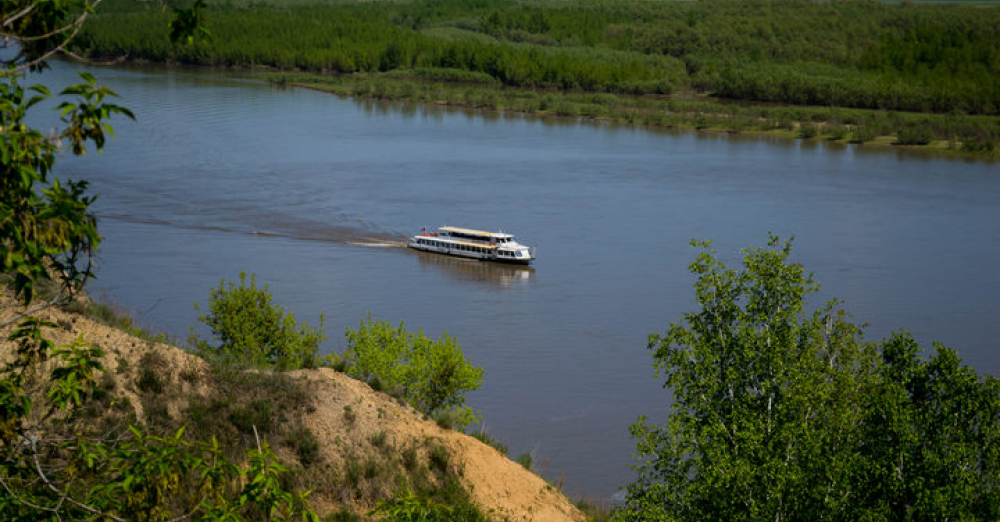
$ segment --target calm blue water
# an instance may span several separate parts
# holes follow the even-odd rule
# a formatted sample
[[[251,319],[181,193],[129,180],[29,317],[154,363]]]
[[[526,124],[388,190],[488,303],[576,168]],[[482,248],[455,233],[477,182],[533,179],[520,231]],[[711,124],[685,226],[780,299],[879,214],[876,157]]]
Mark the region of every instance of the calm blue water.
[[[99,80],[118,90],[139,121],[117,121],[117,135],[103,154],[60,159],[60,175],[91,180],[104,237],[99,278],[90,290],[134,312],[143,321],[183,339],[196,320],[193,302],[206,303],[209,288],[244,271],[269,284],[276,300],[313,325],[324,312],[332,350],[343,348],[343,329],[356,326],[367,313],[434,335],[454,334],[471,360],[485,369],[484,385],[467,399],[484,416],[489,431],[510,446],[512,455],[533,452],[535,467],[571,494],[609,497],[632,478],[628,427],[640,413],[663,421],[669,398],[653,375],[646,339],[693,308],[692,278],[685,269],[697,253],[687,245],[691,238],[712,239],[723,258],[736,262],[739,248],[766,243],[768,233],[796,237],[794,255],[824,284],[818,301],[838,296],[874,339],[906,327],[928,349],[935,340],[955,349],[979,371],[1000,375],[1000,165],[780,140],[648,131],[626,127],[354,101],[305,90],[276,88],[219,72],[150,69],[97,69]],[[510,231],[538,249],[539,260],[531,271],[418,254],[394,246],[407,234],[445,224]],[[58,63],[46,82],[66,78],[78,67]]]

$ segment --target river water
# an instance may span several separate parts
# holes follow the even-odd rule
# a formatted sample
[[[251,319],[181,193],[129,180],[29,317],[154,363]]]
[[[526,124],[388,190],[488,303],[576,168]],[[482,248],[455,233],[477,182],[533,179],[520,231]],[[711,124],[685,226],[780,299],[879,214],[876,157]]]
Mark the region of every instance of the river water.
[[[277,301],[313,325],[323,312],[331,338],[324,350],[342,349],[344,327],[356,327],[367,312],[436,337],[448,332],[485,373],[482,389],[468,394],[468,402],[483,415],[488,431],[509,445],[511,454],[531,453],[535,469],[571,494],[608,498],[632,478],[628,427],[642,413],[662,423],[670,401],[652,371],[646,338],[694,308],[692,278],[685,268],[696,254],[689,239],[711,239],[724,260],[738,262],[740,247],[765,244],[769,233],[795,238],[794,254],[824,286],[815,302],[837,296],[874,339],[908,328],[927,350],[935,340],[953,348],[979,371],[1000,375],[1000,168],[996,164],[765,138],[662,132],[613,125],[349,100],[307,90],[278,88],[227,73],[170,69],[104,68],[93,70],[138,115],[138,121],[117,120],[115,138],[103,153],[59,160],[60,176],[91,180],[103,236],[99,274],[90,291],[134,313],[140,321],[182,339],[196,320],[193,302],[206,303],[209,288],[244,271],[268,284]],[[539,250],[537,264],[525,269],[418,254],[397,246],[409,233],[446,224],[508,231]],[[58,64],[41,79],[51,84],[67,82],[79,65]]]

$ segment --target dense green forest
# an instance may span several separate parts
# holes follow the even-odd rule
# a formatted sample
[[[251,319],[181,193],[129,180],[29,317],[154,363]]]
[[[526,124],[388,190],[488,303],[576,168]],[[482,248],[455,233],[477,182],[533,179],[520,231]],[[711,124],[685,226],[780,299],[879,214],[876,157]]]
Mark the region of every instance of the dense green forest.
[[[666,93],[679,89],[706,90],[728,98],[900,110],[1000,114],[1000,9],[954,5],[919,5],[848,1],[839,2],[716,0],[689,2],[576,1],[552,3],[503,0],[440,0],[315,4],[246,4],[215,1],[206,15],[214,41],[191,47],[174,47],[158,28],[167,23],[168,14],[161,7],[124,0],[107,0],[76,44],[98,56],[115,56],[127,51],[131,57],[219,65],[259,65],[322,71],[351,72],[420,67],[446,67],[486,73],[506,85],[635,93]]]
[[[856,142],[882,134],[900,135],[902,144],[925,144],[934,139],[961,142],[967,151],[992,151],[1000,138],[1000,126],[992,116],[1000,115],[1000,10],[989,4],[924,4],[863,1],[814,2],[803,0],[702,0],[697,2],[609,0],[575,0],[564,2],[531,2],[508,0],[439,0],[318,3],[310,0],[211,1],[204,12],[212,39],[191,45],[173,45],[162,30],[171,14],[159,4],[121,0],[105,0],[75,41],[77,51],[102,59],[126,56],[130,59],[222,66],[273,68],[314,73],[365,73],[361,77],[406,70],[437,71],[430,80],[486,85],[495,93],[508,89],[566,93],[590,92],[620,96],[641,95],[689,99],[706,95],[721,99],[948,115],[948,120],[929,119],[935,129],[913,132],[910,126],[884,123],[854,136]],[[722,124],[731,131],[748,127]],[[845,133],[833,130],[831,140]],[[760,118],[749,127],[761,127]]]

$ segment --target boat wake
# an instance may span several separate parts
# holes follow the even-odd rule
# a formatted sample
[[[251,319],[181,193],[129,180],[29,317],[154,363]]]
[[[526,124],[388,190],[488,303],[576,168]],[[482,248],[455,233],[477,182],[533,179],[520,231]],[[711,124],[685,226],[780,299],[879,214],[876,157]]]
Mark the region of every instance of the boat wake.
[[[111,214],[98,214],[98,220],[145,225],[162,226],[185,230],[288,239],[300,241],[330,242],[366,248],[406,248],[407,236],[397,232],[376,229],[369,225],[360,223],[356,226],[340,225],[327,225],[306,221],[292,222],[288,220],[268,223],[266,227],[254,223],[240,224],[216,224],[196,223]]]

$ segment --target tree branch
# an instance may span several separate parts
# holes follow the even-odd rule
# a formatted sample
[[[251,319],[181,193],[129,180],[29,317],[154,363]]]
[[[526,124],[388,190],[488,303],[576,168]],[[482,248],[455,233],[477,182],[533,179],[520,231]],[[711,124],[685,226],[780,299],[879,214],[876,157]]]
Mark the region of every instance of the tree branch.
[[[73,31],[62,42],[45,53],[40,57],[4,71],[4,74],[9,74],[18,73],[45,61],[58,52],[63,52],[66,45],[77,35],[89,13],[85,11],[75,22],[53,33],[50,33],[47,37],[53,36],[72,27]],[[22,41],[32,41],[28,39],[38,39],[41,37],[23,37],[16,35],[8,35],[4,32],[3,36],[11,36]],[[102,0],[97,0],[89,7],[94,9]]]
[[[62,303],[68,296],[61,295],[55,299],[30,310],[27,310],[14,318],[0,325],[0,330],[4,330],[27,317],[44,310]]]
[[[38,453],[36,449],[36,444],[34,440],[31,441],[32,459],[35,465],[36,471],[39,477],[46,486],[53,492],[61,496],[60,501],[60,506],[64,500],[89,513],[114,520],[118,522],[126,522],[126,520],[108,513],[98,510],[90,506],[75,500],[66,493],[60,492],[50,481],[42,469],[38,457]],[[47,509],[47,511],[55,512],[52,508]]]
[[[20,11],[21,12],[16,13],[9,18],[3,21],[0,27],[5,27],[10,25],[31,12],[38,4],[33,3]]]

